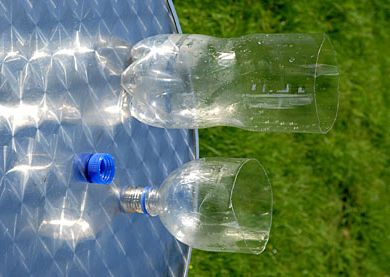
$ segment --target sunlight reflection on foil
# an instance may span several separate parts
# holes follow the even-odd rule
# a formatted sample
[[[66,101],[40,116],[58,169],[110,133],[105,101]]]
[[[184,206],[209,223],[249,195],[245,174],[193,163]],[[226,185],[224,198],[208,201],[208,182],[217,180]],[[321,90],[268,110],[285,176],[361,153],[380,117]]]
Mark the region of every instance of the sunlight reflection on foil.
[[[18,165],[14,167],[6,173],[17,172],[21,172],[25,174],[29,173],[31,171],[35,171],[49,169],[52,164],[51,162],[50,164],[38,166],[27,165],[23,164],[22,165]]]
[[[39,107],[35,105],[19,104],[20,105],[8,106],[4,105],[0,105],[0,116],[6,118],[7,120],[12,122],[14,130],[20,127],[34,123],[38,122],[39,116],[40,110],[39,112]]]
[[[46,52],[42,51],[35,51],[32,56],[31,55],[30,61],[34,61],[34,60],[43,58],[51,56],[50,55],[50,54]]]
[[[14,134],[17,130],[28,127],[37,127],[38,129],[38,124],[46,120],[60,122],[59,118],[64,121],[68,121],[77,120],[81,118],[81,113],[77,108],[70,105],[65,104],[61,104],[55,109],[49,108],[45,102],[38,105],[34,105],[22,104],[9,106],[7,105],[0,105],[0,118],[6,119],[9,123]]]
[[[60,218],[60,219],[43,220],[39,228],[39,232],[43,235],[57,239],[67,240],[71,241],[75,244],[81,239],[88,239],[94,237],[94,233],[90,225],[86,220],[81,218],[77,219]]]
[[[61,54],[73,56],[77,53],[81,53],[81,54],[85,53],[89,53],[94,52],[94,49],[89,48],[82,45],[81,46],[80,37],[80,33],[78,32],[76,32],[75,40],[72,46],[73,47],[61,49],[54,53],[54,57],[56,55],[61,55]]]

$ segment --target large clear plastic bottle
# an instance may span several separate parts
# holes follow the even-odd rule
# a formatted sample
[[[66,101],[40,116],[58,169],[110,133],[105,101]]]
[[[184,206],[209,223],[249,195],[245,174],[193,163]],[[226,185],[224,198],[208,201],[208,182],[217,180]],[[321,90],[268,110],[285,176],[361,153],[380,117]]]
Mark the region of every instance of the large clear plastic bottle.
[[[218,38],[201,35],[171,34],[151,37],[140,41],[131,49],[132,63],[122,74],[122,85],[131,97],[130,111],[132,116],[150,125],[166,128],[203,128],[222,125],[232,126],[255,131],[315,132],[323,133],[328,131],[332,126],[336,117],[338,106],[338,85],[339,75],[334,51],[328,37],[323,34],[256,34],[235,38]]]

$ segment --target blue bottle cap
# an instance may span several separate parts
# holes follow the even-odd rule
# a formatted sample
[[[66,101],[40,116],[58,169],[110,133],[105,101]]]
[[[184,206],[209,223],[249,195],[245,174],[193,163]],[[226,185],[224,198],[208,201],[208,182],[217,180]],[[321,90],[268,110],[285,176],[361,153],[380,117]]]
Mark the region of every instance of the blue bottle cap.
[[[87,180],[92,183],[101,184],[110,184],[114,178],[115,172],[115,162],[113,158],[110,154],[104,153],[94,153],[90,158],[88,162],[87,171]]]

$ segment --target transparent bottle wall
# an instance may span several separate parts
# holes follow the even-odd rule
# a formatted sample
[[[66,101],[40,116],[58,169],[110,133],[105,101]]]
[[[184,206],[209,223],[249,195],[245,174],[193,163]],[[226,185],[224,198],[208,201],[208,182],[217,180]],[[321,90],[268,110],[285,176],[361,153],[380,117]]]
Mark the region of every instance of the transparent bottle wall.
[[[119,193],[121,211],[127,213],[142,213],[151,216],[158,216],[163,224],[176,239],[194,248],[209,251],[260,254],[265,248],[268,241],[272,222],[272,190],[265,170],[257,159],[233,158],[203,158],[188,162],[171,173],[159,188],[151,186],[143,187],[129,187],[122,189]]]
[[[156,205],[156,212],[160,217],[163,223],[177,239],[195,248],[210,251],[237,252],[259,254],[264,250],[269,238],[272,216],[272,195],[271,186],[265,171],[259,162],[253,159],[205,158],[187,163],[171,174],[164,182],[159,191],[159,205]],[[147,206],[153,209],[153,203],[147,203]]]
[[[131,51],[134,62],[122,74],[122,84],[132,99],[130,110],[132,115],[150,125],[168,128],[203,128],[215,126],[233,126],[253,131],[276,132],[302,132],[325,133],[331,129],[337,114],[339,97],[338,92],[339,73],[335,53],[328,37],[324,34],[253,34],[235,38],[219,38],[202,35],[184,34],[169,34],[146,38],[135,45]]]

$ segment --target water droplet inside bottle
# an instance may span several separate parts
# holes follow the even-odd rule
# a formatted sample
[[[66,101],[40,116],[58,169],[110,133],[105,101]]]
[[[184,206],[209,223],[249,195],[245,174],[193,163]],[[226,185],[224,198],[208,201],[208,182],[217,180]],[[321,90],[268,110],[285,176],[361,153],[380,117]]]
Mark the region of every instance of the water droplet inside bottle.
[[[290,57],[289,60],[290,63],[292,63],[296,60],[295,59],[294,57]]]

